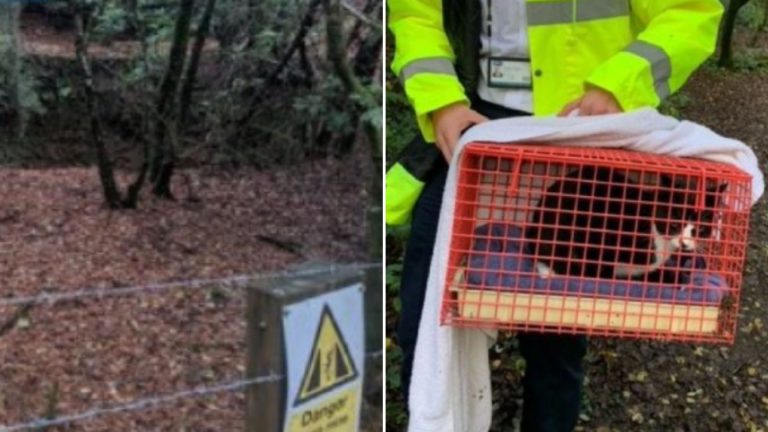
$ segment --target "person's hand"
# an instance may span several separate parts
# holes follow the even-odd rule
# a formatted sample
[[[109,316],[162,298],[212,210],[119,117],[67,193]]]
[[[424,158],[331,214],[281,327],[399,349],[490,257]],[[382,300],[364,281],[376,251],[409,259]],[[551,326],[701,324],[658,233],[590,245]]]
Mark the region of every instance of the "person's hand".
[[[470,108],[463,103],[455,103],[439,109],[431,113],[436,139],[436,144],[447,161],[450,162],[453,154],[454,149],[463,131],[472,126],[489,120]]]
[[[558,115],[562,117],[567,116],[574,111],[578,109],[578,116],[585,116],[620,113],[622,110],[617,100],[610,92],[590,85],[583,96],[566,105]]]

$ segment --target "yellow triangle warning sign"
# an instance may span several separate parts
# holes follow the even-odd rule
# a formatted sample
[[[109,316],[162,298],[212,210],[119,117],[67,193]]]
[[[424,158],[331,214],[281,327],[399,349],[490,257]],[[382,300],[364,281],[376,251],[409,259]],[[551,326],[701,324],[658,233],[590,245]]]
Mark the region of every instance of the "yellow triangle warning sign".
[[[301,404],[315,397],[341,385],[354,380],[358,377],[358,372],[356,367],[330,308],[325,304],[323,309],[310,354],[308,363],[305,370],[294,406]]]

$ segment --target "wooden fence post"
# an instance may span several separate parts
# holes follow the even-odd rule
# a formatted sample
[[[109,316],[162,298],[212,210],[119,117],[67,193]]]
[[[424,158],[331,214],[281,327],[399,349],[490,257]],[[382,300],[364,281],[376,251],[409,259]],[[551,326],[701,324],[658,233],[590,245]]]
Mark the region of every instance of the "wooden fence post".
[[[247,340],[246,379],[273,374],[283,376],[287,374],[286,347],[283,338],[283,313],[284,307],[330,292],[359,283],[363,283],[365,276],[361,270],[339,267],[332,271],[329,264],[306,264],[295,269],[298,275],[280,277],[260,282],[248,287],[246,312],[247,330],[246,334]],[[253,385],[246,388],[246,403],[245,432],[282,432],[285,419],[287,383],[285,378],[277,381]],[[314,338],[314,334],[307,334],[306,338]]]

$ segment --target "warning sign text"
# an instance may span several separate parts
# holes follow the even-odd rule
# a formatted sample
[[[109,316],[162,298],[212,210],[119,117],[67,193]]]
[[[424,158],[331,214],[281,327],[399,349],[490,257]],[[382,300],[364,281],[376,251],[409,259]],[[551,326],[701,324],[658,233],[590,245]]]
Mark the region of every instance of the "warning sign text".
[[[288,423],[288,432],[355,432],[358,401],[361,391],[360,386],[356,386],[343,391],[332,397],[325,398],[315,405],[310,405],[295,412]]]

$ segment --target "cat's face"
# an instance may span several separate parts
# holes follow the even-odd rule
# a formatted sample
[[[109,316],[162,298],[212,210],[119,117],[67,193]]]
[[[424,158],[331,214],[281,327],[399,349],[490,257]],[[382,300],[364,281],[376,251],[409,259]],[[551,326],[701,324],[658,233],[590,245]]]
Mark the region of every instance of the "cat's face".
[[[662,194],[660,201],[670,203],[670,206],[661,206],[657,207],[655,227],[657,232],[668,246],[671,252],[679,251],[692,252],[697,250],[697,240],[710,238],[712,235],[716,212],[722,204],[722,196],[728,184],[723,184],[706,189],[704,209],[696,209],[696,194],[688,192],[688,186],[679,184],[674,187],[671,180],[662,178],[662,185],[670,188],[668,193]]]

